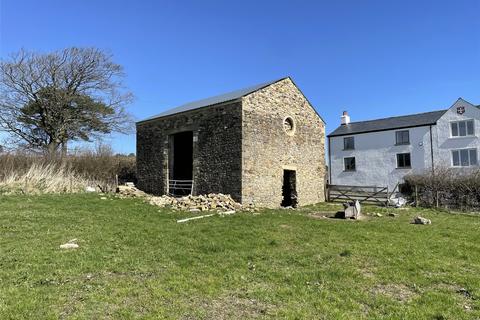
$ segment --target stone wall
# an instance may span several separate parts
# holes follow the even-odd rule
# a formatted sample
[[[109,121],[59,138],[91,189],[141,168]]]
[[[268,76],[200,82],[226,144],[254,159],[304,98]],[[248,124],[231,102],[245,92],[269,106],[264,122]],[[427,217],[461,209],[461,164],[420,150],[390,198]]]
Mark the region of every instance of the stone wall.
[[[193,131],[193,166],[194,194],[223,193],[230,194],[237,201],[241,201],[241,138],[242,122],[241,101],[208,107],[144,122],[137,123],[137,165],[138,187],[146,192],[156,194],[166,194],[167,188],[169,146],[168,139],[169,135],[183,131]]]
[[[253,203],[259,206],[272,207],[279,207],[282,201],[283,169],[291,169],[296,171],[296,180],[299,205],[307,205],[324,201],[325,157],[324,151],[325,127],[323,122],[302,94],[289,78],[287,78],[256,92],[242,98],[243,124],[242,155],[242,200],[244,204]],[[294,126],[293,130],[289,130],[289,124],[284,121],[288,116],[293,120]]]

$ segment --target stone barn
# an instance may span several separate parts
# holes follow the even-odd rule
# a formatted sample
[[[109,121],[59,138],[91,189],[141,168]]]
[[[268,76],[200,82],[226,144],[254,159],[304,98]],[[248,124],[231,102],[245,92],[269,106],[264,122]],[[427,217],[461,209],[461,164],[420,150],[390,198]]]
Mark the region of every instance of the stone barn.
[[[137,122],[137,163],[138,187],[148,193],[174,195],[220,193],[228,194],[243,204],[253,204],[260,207],[275,207],[313,204],[324,201],[325,158],[324,153],[325,123],[291,78],[282,79],[202,100],[189,103]]]

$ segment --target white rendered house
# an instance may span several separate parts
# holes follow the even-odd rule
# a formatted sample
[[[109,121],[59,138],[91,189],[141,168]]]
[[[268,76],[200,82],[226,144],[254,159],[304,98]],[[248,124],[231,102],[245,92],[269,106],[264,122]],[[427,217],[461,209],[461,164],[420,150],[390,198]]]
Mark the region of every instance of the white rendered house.
[[[387,187],[392,191],[397,184],[401,184],[405,175],[412,173],[419,173],[441,167],[474,168],[479,166],[480,136],[480,108],[460,98],[449,109],[418,114],[358,122],[350,122],[350,118],[345,111],[342,117],[342,124],[328,136],[329,156],[329,183],[336,185],[371,186]]]

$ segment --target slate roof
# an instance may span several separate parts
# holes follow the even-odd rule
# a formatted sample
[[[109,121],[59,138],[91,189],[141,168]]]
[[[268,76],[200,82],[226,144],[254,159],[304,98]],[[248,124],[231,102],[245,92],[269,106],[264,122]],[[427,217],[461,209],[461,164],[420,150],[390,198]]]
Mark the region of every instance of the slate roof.
[[[347,125],[341,125],[326,137],[331,137],[348,135],[389,130],[413,127],[432,125],[438,121],[448,109],[436,111],[400,116],[357,122],[351,122]],[[456,101],[460,100],[469,103],[469,102],[461,98]],[[480,105],[474,107],[480,108]]]
[[[438,121],[448,109],[442,110],[409,115],[392,117],[367,121],[353,122],[347,125],[342,125],[327,136],[329,137],[340,136],[347,135],[379,131],[421,126],[432,125]]]
[[[246,88],[215,96],[208,98],[187,103],[177,107],[168,110],[161,113],[137,122],[138,123],[155,119],[167,116],[184,112],[201,108],[217,104],[236,100],[266,87],[280,81],[289,78],[285,77],[280,79],[256,85]]]

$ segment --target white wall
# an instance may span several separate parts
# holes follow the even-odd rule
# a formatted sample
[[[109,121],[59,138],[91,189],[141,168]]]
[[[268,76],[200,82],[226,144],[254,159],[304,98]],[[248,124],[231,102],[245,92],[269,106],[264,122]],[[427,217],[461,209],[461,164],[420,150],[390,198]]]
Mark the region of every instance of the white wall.
[[[463,100],[460,99],[447,111],[437,123],[434,135],[434,142],[435,150],[434,157],[436,167],[445,166],[450,167],[452,164],[451,150],[455,149],[476,148],[478,157],[480,158],[480,109]],[[451,137],[450,123],[453,121],[469,120],[470,119],[474,119],[475,137]],[[457,107],[464,107],[466,112],[462,115],[457,113]]]
[[[330,137],[330,166],[331,176],[330,184],[366,186],[388,186],[389,190],[393,190],[397,183],[401,183],[404,176],[410,173],[419,173],[431,169],[432,158],[431,157],[430,126],[417,127],[359,134],[354,135],[355,139],[355,150],[343,150],[343,139],[349,136]],[[446,166],[450,167],[452,163],[451,154],[451,149],[477,148],[477,155],[480,160],[480,109],[463,100],[459,99],[432,128],[433,151],[435,167]],[[476,137],[451,138],[450,122],[475,118],[475,131]],[[396,153],[411,153],[412,169],[397,169]],[[410,130],[410,145],[395,146],[395,132],[401,130]],[[356,172],[345,172],[343,158],[354,156],[356,160]],[[465,107],[465,112],[462,116],[456,112],[459,106]]]
[[[396,140],[395,132],[399,130],[393,130],[368,133],[354,135],[355,139],[355,150],[343,150],[343,140],[346,136],[334,137],[330,138],[331,156],[331,184],[344,185],[373,186],[388,186],[391,191],[397,183],[402,181],[403,176],[414,171],[421,171],[431,166],[430,140],[430,131],[429,126],[401,129],[410,131],[410,144],[395,146]],[[412,169],[401,169],[397,168],[397,159],[395,155],[399,153],[410,153]],[[345,172],[343,158],[353,156],[356,158],[356,171],[352,172]]]

